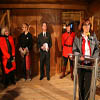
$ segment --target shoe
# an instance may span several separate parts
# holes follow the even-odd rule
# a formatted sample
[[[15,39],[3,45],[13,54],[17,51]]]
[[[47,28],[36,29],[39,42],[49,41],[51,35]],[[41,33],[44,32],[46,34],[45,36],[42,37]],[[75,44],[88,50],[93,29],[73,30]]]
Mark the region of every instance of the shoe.
[[[61,74],[60,79],[64,78],[65,76],[66,67],[63,66],[62,69],[63,67],[62,71],[63,69],[62,76]]]
[[[4,84],[4,88],[7,88],[8,86],[8,84]]]
[[[26,80],[30,81],[33,79],[29,78]]]
[[[16,82],[14,81],[11,83],[14,85],[16,85]]]
[[[70,70],[71,74],[71,78],[73,81],[74,77],[73,72],[73,67],[71,65]]]
[[[23,78],[20,80],[25,81],[28,79]]]
[[[40,81],[41,80],[45,77],[40,77]]]
[[[4,88],[7,88],[9,86],[9,82],[7,81],[5,81],[4,84]]]
[[[65,74],[62,74],[60,77],[60,79],[64,78],[65,76]]]
[[[48,82],[50,79],[50,77],[47,77]]]
[[[72,74],[71,78],[73,82],[74,79],[74,76]]]

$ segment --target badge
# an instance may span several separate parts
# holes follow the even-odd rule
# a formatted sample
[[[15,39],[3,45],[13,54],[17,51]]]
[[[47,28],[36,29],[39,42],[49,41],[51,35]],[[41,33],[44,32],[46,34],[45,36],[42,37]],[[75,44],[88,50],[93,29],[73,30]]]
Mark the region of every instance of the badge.
[[[28,37],[27,38],[28,40]]]

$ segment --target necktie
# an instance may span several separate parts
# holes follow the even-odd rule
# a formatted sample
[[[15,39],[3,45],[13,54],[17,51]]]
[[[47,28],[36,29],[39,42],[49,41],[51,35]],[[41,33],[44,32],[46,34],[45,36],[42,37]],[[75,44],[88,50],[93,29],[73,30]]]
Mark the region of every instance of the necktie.
[[[44,33],[44,37],[46,37],[46,33]]]

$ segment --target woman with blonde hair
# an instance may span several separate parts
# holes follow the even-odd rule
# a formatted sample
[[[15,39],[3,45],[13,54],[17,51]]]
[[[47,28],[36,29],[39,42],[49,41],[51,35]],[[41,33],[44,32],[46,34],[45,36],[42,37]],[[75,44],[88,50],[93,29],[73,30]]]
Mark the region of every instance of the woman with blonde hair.
[[[31,33],[29,31],[29,25],[27,23],[23,23],[25,24],[22,24],[22,29],[23,33],[19,36],[19,49],[22,59],[23,74],[24,79],[27,80],[25,79],[31,80],[31,76],[30,63],[30,52],[32,49],[33,43],[33,39]]]

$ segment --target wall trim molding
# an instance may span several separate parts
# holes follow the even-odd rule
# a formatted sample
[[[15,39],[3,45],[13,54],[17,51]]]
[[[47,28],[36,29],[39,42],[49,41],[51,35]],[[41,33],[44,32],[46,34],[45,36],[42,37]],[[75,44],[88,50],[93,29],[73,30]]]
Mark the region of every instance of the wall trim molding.
[[[6,9],[9,8],[7,9],[16,8],[39,8],[43,9],[47,8],[52,9],[69,9],[82,10],[86,10],[87,9],[87,5],[71,4],[0,4],[0,10],[2,8]]]

